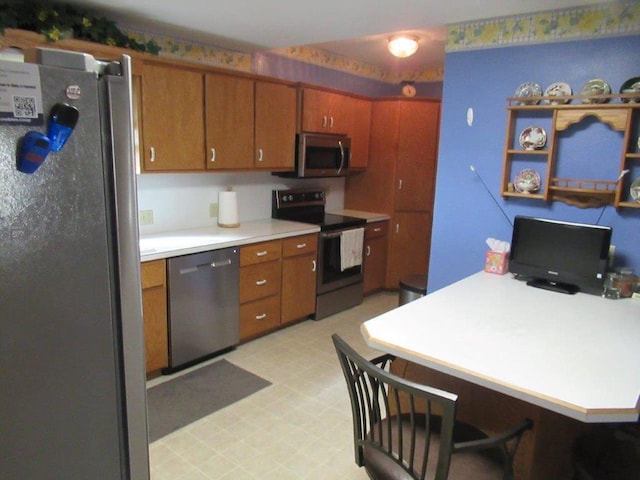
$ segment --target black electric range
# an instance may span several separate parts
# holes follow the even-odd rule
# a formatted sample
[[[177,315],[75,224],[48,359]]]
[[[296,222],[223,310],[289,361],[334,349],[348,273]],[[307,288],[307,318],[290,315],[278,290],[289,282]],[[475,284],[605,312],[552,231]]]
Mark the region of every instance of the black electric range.
[[[342,230],[346,228],[351,228],[366,225],[366,219],[349,216],[329,213],[325,213],[325,205],[326,199],[324,190],[318,189],[288,189],[286,190],[274,190],[272,197],[272,218],[284,220],[289,220],[318,225],[322,231]]]
[[[274,190],[272,198],[272,218],[313,224],[319,226],[317,263],[316,308],[314,319],[318,320],[334,314],[362,303],[363,297],[363,275],[362,256],[365,219],[337,214],[325,213],[325,192],[321,189],[290,189],[286,190]],[[344,244],[349,246],[343,250],[343,240],[347,235],[350,239]],[[354,262],[354,251],[359,251]],[[344,262],[345,258],[351,261]]]

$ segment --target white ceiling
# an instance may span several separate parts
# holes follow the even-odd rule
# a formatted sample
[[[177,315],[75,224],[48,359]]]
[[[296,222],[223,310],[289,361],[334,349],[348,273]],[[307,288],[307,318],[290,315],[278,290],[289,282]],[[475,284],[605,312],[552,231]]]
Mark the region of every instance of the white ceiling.
[[[123,25],[194,41],[203,41],[218,46],[246,52],[287,47],[312,45],[341,55],[385,68],[395,73],[422,71],[443,65],[446,25],[469,21],[602,3],[594,0],[326,0],[319,1],[297,0],[65,0],[93,12],[102,14]],[[412,33],[420,37],[418,54],[406,59],[394,59],[386,50],[386,43],[391,33]]]

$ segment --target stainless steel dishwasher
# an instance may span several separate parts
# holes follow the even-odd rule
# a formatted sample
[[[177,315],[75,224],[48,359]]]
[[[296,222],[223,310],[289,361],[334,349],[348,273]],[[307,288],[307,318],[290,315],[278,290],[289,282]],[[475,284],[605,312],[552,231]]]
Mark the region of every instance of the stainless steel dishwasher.
[[[168,314],[169,336],[169,366],[166,373],[181,369],[238,344],[239,340],[239,248],[228,248],[171,258],[168,262]]]

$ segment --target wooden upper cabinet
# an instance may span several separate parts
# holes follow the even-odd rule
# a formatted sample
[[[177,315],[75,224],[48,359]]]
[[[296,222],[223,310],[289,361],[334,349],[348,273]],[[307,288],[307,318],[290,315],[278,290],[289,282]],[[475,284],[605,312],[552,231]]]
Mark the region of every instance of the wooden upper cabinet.
[[[398,129],[399,129],[396,180],[396,193],[394,207],[395,211],[432,211],[433,195],[438,139],[439,113],[440,103],[414,102],[401,102],[399,105],[400,111]]]
[[[350,98],[349,104],[353,113],[353,120],[350,129],[346,132],[351,138],[351,161],[350,168],[355,169],[365,169],[368,165],[371,123],[371,112],[372,106],[369,100],[354,98]]]
[[[302,93],[302,110],[301,131],[308,132],[333,133],[345,134],[351,138],[351,161],[350,168],[366,168],[368,160],[371,113],[371,101],[347,95],[310,88],[303,88]]]
[[[240,169],[254,167],[254,83],[252,79],[215,74],[206,74],[205,79],[206,152],[207,156],[206,163],[206,169]]]
[[[204,170],[204,125],[203,106],[204,102],[203,77],[201,72],[187,69],[150,63],[145,63],[142,78],[142,145],[142,156],[144,171],[189,171]]]
[[[289,84],[252,78],[247,76],[220,73],[202,68],[150,61],[145,63],[141,82],[142,128],[142,167],[146,171],[263,170],[290,170],[294,169],[297,98],[295,87]]]
[[[296,108],[297,98],[295,88],[288,85],[265,81],[255,80],[255,157],[254,167],[262,169],[293,169],[295,158]]]
[[[353,122],[353,113],[350,107],[346,103],[350,101],[351,97],[346,96],[339,94],[311,88],[304,88],[302,96],[302,131],[309,132],[334,133],[348,133]]]

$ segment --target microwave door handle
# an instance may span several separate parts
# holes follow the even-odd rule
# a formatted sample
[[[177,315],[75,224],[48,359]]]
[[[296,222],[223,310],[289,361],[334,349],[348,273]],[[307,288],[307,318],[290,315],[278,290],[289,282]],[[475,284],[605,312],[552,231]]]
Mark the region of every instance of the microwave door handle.
[[[344,149],[341,141],[338,141],[338,146],[340,150],[340,165],[337,171],[338,176],[340,174],[342,170],[344,165],[345,155]]]

